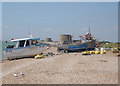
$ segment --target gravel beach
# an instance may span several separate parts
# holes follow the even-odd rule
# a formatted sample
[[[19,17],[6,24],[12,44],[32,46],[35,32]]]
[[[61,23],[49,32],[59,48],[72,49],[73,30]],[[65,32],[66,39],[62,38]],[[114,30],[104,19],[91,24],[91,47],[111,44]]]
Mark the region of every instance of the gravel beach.
[[[107,54],[100,55],[84,55],[83,57],[82,53],[78,52],[79,53],[71,53],[63,54],[59,55],[49,56],[45,58],[39,59],[30,58],[14,60],[10,61],[3,61],[2,66],[2,76],[2,84],[117,84],[118,82],[118,59],[117,55],[109,51]],[[44,52],[52,52],[57,53],[56,50],[56,48],[52,48],[47,51]]]

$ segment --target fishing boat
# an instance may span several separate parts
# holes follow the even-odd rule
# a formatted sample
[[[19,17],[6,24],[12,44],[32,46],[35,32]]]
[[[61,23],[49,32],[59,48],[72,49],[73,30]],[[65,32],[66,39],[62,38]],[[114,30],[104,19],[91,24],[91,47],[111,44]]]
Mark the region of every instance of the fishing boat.
[[[41,39],[39,38],[24,38],[20,39],[15,39],[10,41],[12,42],[16,42],[16,45],[12,46],[14,45],[10,46],[10,45],[6,47],[3,51],[3,57],[6,59],[13,59],[19,57],[29,57],[34,56],[41,53],[49,47],[49,44],[41,43],[40,43],[37,41]]]
[[[96,38],[93,36],[92,35],[90,32],[90,31],[84,35],[80,36],[81,40],[78,41],[82,41],[78,43],[73,42],[65,43],[64,43],[58,46],[57,47],[57,51],[67,52],[70,51],[81,51],[90,50],[94,50],[96,45]],[[85,42],[82,42],[83,40]]]

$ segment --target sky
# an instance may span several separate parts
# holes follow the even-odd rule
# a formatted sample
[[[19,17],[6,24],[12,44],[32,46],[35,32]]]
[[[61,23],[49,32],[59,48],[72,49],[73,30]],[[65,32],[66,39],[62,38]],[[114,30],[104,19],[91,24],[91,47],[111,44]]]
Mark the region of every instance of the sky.
[[[0,1],[0,41],[2,38],[2,3]]]
[[[118,20],[118,40],[120,43],[120,17],[119,15]],[[118,9],[119,11],[120,9],[120,2],[118,3],[119,7],[118,5]],[[120,15],[120,10],[119,12],[118,10],[118,14]]]
[[[20,38],[27,37],[29,33],[29,29],[30,29],[30,33],[34,36],[32,37],[38,37],[42,39],[42,40],[49,37],[53,39],[55,41],[59,40],[59,35],[62,34],[71,34],[73,37],[73,39],[79,39],[80,34],[81,35],[83,35],[87,32],[90,26],[91,32],[93,35],[94,36],[100,40],[115,42],[118,41],[118,3],[116,2],[3,2],[2,5],[2,30],[3,40],[9,40],[12,38]]]

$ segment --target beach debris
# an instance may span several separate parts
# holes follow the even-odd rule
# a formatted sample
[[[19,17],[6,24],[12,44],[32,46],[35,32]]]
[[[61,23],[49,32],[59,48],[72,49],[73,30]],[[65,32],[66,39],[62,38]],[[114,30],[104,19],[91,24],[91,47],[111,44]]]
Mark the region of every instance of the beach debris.
[[[116,55],[119,57],[120,57],[120,54]]]
[[[48,52],[48,55],[52,55],[50,56],[56,55],[51,52]]]
[[[15,72],[13,75],[15,77],[23,76],[24,78],[25,74],[21,72],[16,74]]]
[[[101,62],[108,62],[105,60],[98,60]]]
[[[119,52],[118,48],[113,48],[112,52],[113,50],[113,53],[119,53]]]
[[[47,54],[43,56],[49,56]]]
[[[58,55],[60,54],[56,54],[54,55]]]
[[[20,74],[19,72],[19,76],[20,76],[24,77],[25,75],[25,74],[21,72]]]
[[[92,55],[90,54],[81,54],[84,55]]]
[[[2,59],[1,61],[0,59],[0,63],[3,63]]]
[[[13,74],[14,77],[18,77],[18,74]]]
[[[47,47],[48,50],[50,47]]]
[[[43,52],[39,54],[41,55],[45,54],[43,53]]]
[[[19,75],[24,76],[25,74],[21,72]]]
[[[44,55],[39,55],[39,54],[35,56],[35,59],[39,59],[44,58]]]
[[[75,55],[77,55],[76,53]]]

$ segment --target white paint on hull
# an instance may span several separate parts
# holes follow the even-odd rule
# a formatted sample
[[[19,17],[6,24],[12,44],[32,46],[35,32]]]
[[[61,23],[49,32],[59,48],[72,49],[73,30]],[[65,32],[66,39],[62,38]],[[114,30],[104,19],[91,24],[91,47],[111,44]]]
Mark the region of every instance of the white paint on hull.
[[[35,46],[33,47],[27,47],[18,49],[4,50],[3,53],[3,57],[6,59],[10,58],[23,57],[27,57],[36,55],[41,53],[48,48],[46,47],[48,46]]]

